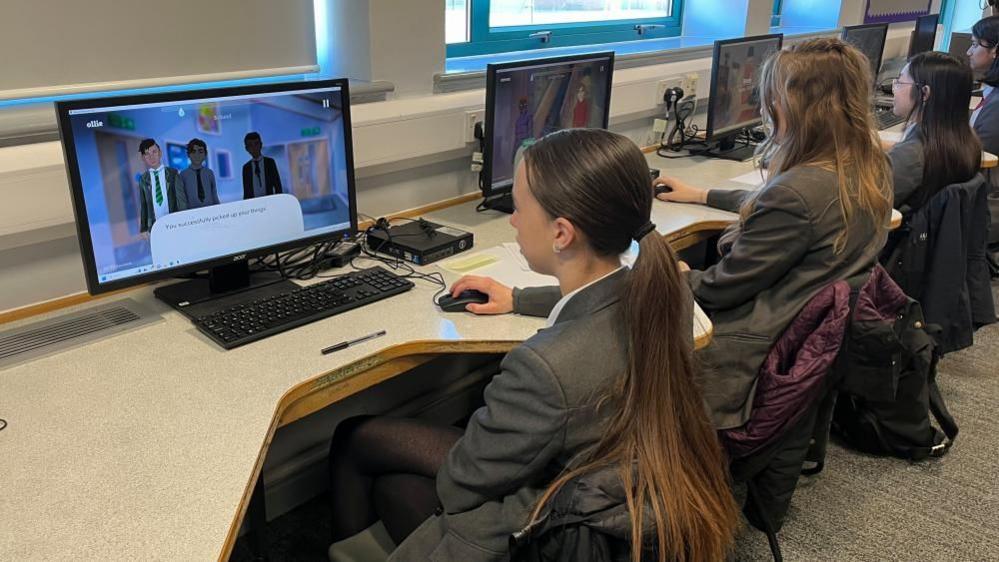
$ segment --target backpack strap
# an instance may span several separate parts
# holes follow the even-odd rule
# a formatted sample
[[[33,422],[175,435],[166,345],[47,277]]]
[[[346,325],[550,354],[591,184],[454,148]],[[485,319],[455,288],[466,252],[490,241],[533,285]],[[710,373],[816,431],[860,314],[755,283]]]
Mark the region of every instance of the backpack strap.
[[[959,429],[954,419],[948,410],[944,402],[937,384],[936,379],[937,364],[940,356],[934,353],[929,373],[928,380],[929,401],[930,409],[947,438],[943,443],[933,448],[930,456],[941,456],[950,448],[958,435]]]
[[[940,443],[931,447],[913,447],[908,450],[906,455],[910,460],[917,461],[930,457],[942,457],[954,443],[959,430],[958,426],[946,407],[936,381],[936,369],[940,356],[934,351],[928,374],[927,381],[929,404],[930,410],[945,435],[945,439]]]

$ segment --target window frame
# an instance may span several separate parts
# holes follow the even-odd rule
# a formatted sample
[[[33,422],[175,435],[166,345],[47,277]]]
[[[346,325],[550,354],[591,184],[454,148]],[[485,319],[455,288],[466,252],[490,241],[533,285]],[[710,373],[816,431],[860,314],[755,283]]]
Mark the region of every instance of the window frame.
[[[468,21],[468,42],[446,44],[447,58],[495,54],[516,51],[543,50],[547,48],[584,45],[673,37],[680,35],[682,18],[683,0],[672,0],[671,16],[664,18],[642,18],[610,22],[586,22],[517,26],[492,29],[489,25],[490,0],[468,0],[470,5]],[[538,38],[529,38],[530,33],[551,31],[550,41],[543,43]],[[639,36],[634,26],[641,25],[662,25],[662,28],[651,29]]]

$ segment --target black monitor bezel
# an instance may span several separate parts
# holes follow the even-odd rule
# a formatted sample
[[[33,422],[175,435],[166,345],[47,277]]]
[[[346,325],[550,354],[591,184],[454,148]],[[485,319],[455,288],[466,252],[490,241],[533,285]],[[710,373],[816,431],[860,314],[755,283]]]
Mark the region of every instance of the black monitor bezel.
[[[939,25],[939,14],[928,14],[915,19],[914,28],[910,37],[910,41],[907,58],[910,58],[922,52],[926,52],[933,51],[935,46],[937,30]],[[929,42],[929,47],[923,51],[914,52],[914,47],[916,44],[916,39],[919,34],[920,26],[921,23],[933,19],[932,33],[932,37]]]
[[[888,29],[890,24],[884,23],[876,23],[874,24],[865,24],[849,26],[844,27],[841,34],[841,38],[844,42],[848,42],[846,37],[849,32],[863,30],[878,28],[882,28],[881,41],[881,48],[875,66],[876,69],[873,78],[875,88],[878,83],[878,79],[883,61]]]
[[[719,131],[714,130],[715,110],[714,104],[716,99],[720,52],[723,47],[734,44],[756,42],[765,40],[778,39],[778,51],[783,48],[784,33],[778,33],[720,40],[716,40],[713,45],[711,75],[709,86],[709,96],[706,127],[705,132],[705,141],[713,142],[728,138],[739,131],[762,124],[762,117]]]
[[[546,58],[523,60],[505,63],[488,64],[486,74],[486,96],[484,126],[483,161],[480,173],[480,188],[485,198],[508,193],[512,190],[512,181],[507,185],[493,188],[492,167],[494,138],[492,133],[495,129],[494,125],[495,113],[495,87],[496,73],[502,71],[515,70],[521,67],[531,67],[547,65],[578,63],[603,58],[607,59],[609,66],[606,85],[607,99],[604,110],[602,128],[606,129],[609,124],[610,103],[614,66],[614,51],[602,51],[598,52]]]
[[[55,107],[69,182],[74,214],[88,291],[92,296],[211,268],[269,254],[356,234],[358,225],[357,214],[349,87],[347,79],[287,82],[268,84],[191,90],[162,93],[93,98],[56,102]],[[321,89],[340,88],[342,95],[342,112],[349,206],[349,228],[237,253],[232,253],[193,263],[101,283],[98,275],[83,192],[69,112],[73,110],[152,103],[181,102],[186,100]]]

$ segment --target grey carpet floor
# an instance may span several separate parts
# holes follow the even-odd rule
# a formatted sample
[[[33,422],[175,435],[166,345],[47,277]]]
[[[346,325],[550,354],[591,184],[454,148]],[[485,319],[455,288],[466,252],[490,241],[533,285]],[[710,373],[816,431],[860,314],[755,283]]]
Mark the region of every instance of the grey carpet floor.
[[[802,477],[793,498],[790,512],[779,537],[786,561],[974,561],[999,560],[999,379],[999,325],[990,325],[978,330],[973,347],[947,355],[938,366],[938,382],[943,396],[961,431],[954,445],[945,457],[916,463],[861,454],[833,442],[828,452],[826,469],[815,478]],[[740,536],[737,546],[738,560],[752,561],[772,559],[763,533],[747,530]],[[999,302],[999,289],[993,288]]]
[[[858,453],[833,442],[829,448],[826,468],[819,476],[801,479],[779,538],[786,561],[999,561],[999,361],[999,324],[978,330],[974,347],[948,355],[939,365],[938,380],[943,395],[961,430],[957,442],[945,457],[916,463]],[[270,523],[270,561],[326,560],[330,512],[323,496]],[[772,559],[764,535],[748,528],[739,537],[735,557],[741,561],[763,561]],[[242,539],[237,542],[231,561],[253,560],[251,553]],[[994,290],[999,303],[999,287]]]

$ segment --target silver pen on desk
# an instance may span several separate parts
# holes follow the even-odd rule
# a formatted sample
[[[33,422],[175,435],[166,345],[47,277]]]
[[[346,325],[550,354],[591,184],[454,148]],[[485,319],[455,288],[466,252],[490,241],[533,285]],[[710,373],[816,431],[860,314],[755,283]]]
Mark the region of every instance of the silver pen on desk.
[[[329,354],[372,339],[386,335],[386,330],[380,330],[380,331],[355,339],[342,342],[332,345],[321,350],[322,355]]]

